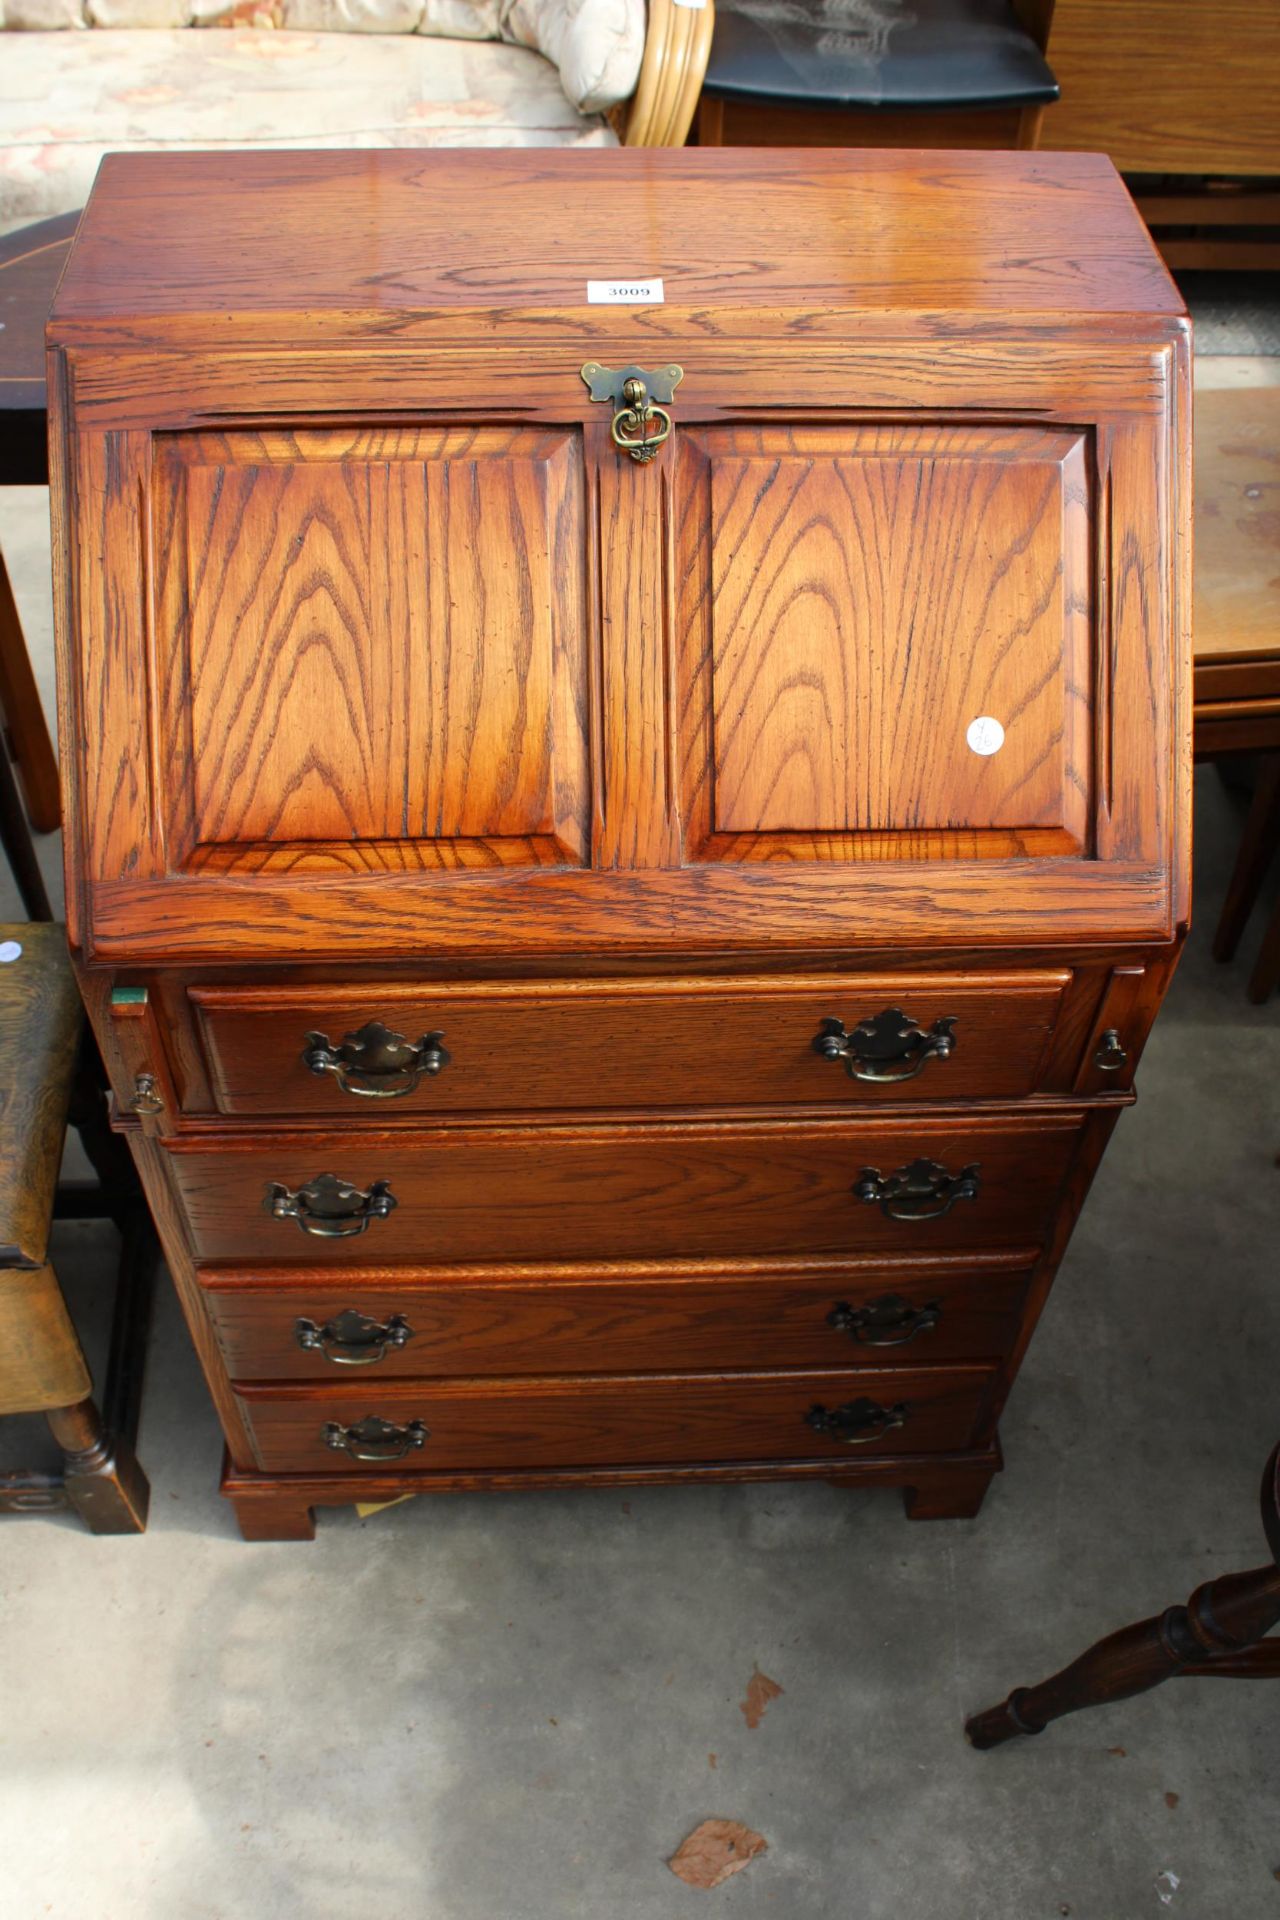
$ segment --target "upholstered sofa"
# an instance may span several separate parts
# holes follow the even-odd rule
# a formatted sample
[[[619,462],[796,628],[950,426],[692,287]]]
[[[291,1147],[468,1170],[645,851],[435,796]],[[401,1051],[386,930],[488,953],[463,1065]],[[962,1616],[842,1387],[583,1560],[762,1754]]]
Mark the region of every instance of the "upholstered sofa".
[[[0,231],[82,205],[103,152],[122,149],[177,150],[222,146],[331,147],[611,144],[680,145],[688,131],[711,44],[713,0],[358,0],[0,0]]]

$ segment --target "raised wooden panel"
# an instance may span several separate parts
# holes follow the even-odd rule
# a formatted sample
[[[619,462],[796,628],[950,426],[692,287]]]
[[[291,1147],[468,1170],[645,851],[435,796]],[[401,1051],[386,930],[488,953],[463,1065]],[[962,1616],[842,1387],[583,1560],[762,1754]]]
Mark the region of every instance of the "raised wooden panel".
[[[744,1260],[726,1268],[713,1262],[621,1262],[574,1266],[448,1267],[425,1271],[331,1273],[324,1269],[204,1267],[198,1277],[232,1379],[323,1382],[352,1378],[350,1353],[298,1343],[299,1319],[323,1329],[349,1309],[384,1327],[398,1315],[410,1328],[401,1345],[388,1342],[367,1379],[749,1367],[873,1365],[891,1367],[1002,1357],[1016,1335],[1035,1254],[1013,1251],[972,1256],[882,1256],[876,1260]],[[887,1296],[901,1304],[876,1315],[865,1310]]]
[[[371,1109],[369,1094],[346,1090],[335,1073],[308,1070],[309,1036],[320,1030],[334,1046],[375,1018],[413,1043],[437,1031],[449,1056],[443,1069],[377,1106],[380,1113],[399,1116],[471,1111],[650,1108],[795,1103],[855,1110],[916,1097],[932,1100],[1015,1097],[1040,1088],[1071,973],[1047,970],[1018,972],[658,979],[415,983],[194,985],[190,989],[217,1109],[230,1115],[363,1115]],[[850,1031],[894,1008],[926,1033],[940,1020],[949,1025],[950,1049],[940,1056],[927,1048],[881,1064],[884,1080],[852,1076],[842,1058],[823,1058],[815,1044],[833,1017]]]
[[[158,439],[153,498],[170,862],[191,867],[407,865],[460,865],[582,859],[586,843],[586,690],[580,461],[573,436],[533,429],[435,428],[201,432]]]
[[[846,836],[880,840],[881,857],[920,858],[922,836],[941,859],[1079,853],[1087,846],[1090,800],[1090,525],[1086,437],[1036,428],[860,425],[843,427],[726,427],[684,436],[684,675],[689,694],[688,804],[693,849],[711,857],[851,857]],[[997,720],[1005,733],[998,751],[982,755],[968,743],[972,721]]]
[[[850,1443],[840,1435],[816,1431],[807,1418],[815,1405],[833,1409],[865,1396],[894,1409],[900,1423],[858,1440],[859,1453],[898,1455],[964,1447],[971,1439],[996,1381],[995,1370],[974,1365],[889,1372],[869,1369],[620,1376],[615,1375],[409,1383],[404,1381],[284,1388],[246,1386],[237,1391],[262,1468],[281,1472],[358,1471],[358,1462],[326,1441],[327,1423],[347,1427],[373,1414],[396,1423],[420,1420],[428,1431],[422,1446],[406,1450],[400,1469],[410,1474],[438,1467],[591,1464],[804,1458],[848,1459]]]
[[[342,1267],[419,1266],[425,1261],[560,1260],[827,1253],[928,1252],[1039,1244],[1047,1234],[1086,1119],[1084,1108],[1040,1105],[1035,1109],[903,1110],[875,1117],[564,1125],[442,1122],[380,1133],[362,1128],[188,1134],[169,1142],[169,1163],[199,1258]],[[386,1181],[395,1206],[356,1235],[324,1238],[268,1211],[277,1184],[295,1194],[327,1172],[365,1192]],[[935,1161],[952,1178],[977,1165],[977,1195],[948,1200],[944,1191],[929,1218],[903,1218],[853,1194],[865,1168],[889,1177],[920,1159]]]

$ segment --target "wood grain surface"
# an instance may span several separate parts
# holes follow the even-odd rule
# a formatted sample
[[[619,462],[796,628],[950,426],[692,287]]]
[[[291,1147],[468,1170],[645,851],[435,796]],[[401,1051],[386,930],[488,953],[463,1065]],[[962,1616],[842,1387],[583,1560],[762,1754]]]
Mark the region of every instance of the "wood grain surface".
[[[64,929],[54,924],[0,924],[0,1012],[0,1266],[43,1268],[56,1183],[60,1166],[76,1057],[83,1025],[81,1003],[66,952]]]
[[[1179,0],[1056,0],[1048,46],[1049,59],[1061,88],[1061,100],[1044,115],[1041,147],[1106,153],[1122,171],[1151,174],[1275,174],[1280,146],[1280,4],[1275,0],[1215,0],[1208,6]]]
[[[851,1110],[921,1093],[943,1099],[1014,1096],[1037,1089],[1071,975],[1061,969],[976,975],[836,975],[826,980],[760,977],[734,980],[441,983],[435,990],[397,984],[358,990],[311,986],[195,986],[191,989],[218,1109],[228,1114],[396,1116],[451,1111],[827,1102]],[[332,1075],[309,1072],[303,1057],[306,1034],[321,1029],[335,1045],[373,1019],[412,1041],[437,1030],[451,1058],[443,1070],[403,1097],[374,1101],[345,1091]],[[855,1080],[840,1061],[824,1060],[812,1045],[828,1016],[852,1028],[894,1007],[928,1031],[938,1019],[954,1019],[954,1052],[929,1059],[910,1082]]]
[[[1181,303],[1107,162],[1037,154],[745,152],[127,156],[107,160],[58,301],[50,370],[70,922],[87,999],[126,1110],[138,1071],[155,1071],[162,1112],[125,1118],[236,1465],[225,1482],[250,1538],[309,1536],[312,1506],[370,1492],[792,1476],[902,1485],[917,1518],[975,1514],[1000,1459],[995,1427],[1172,969],[1188,913],[1190,730],[1190,336]],[[451,1059],[402,1104],[356,1101],[301,1060],[309,1032],[336,1042],[375,1019],[414,1041],[438,1031]],[[956,1050],[899,1088],[858,1083],[811,1046],[820,1020],[854,1025],[894,1006],[924,1025],[954,1019]],[[579,370],[681,364],[668,443],[643,467],[618,450]],[[407,1318],[409,1340],[357,1380],[296,1345],[296,1324],[350,1308]],[[263,1204],[328,1172],[397,1201],[359,1237],[314,1238]],[[978,1192],[930,1220],[896,1220],[854,1190],[920,1159],[978,1172]],[[804,1414],[882,1383],[919,1406],[869,1453],[814,1434]],[[324,1418],[424,1418],[433,1438],[402,1465],[354,1464],[323,1445]],[[837,1313],[892,1292],[938,1321],[869,1361]],[[664,277],[662,305],[596,309],[584,281],[611,273],[624,241],[626,272]],[[967,729],[987,716],[1004,730],[995,754],[974,754]],[[141,1012],[112,1014],[114,983],[147,993]]]
[[[385,955],[579,948],[618,952],[757,944],[762,922],[776,940],[850,946],[936,937],[942,914],[955,940],[1032,942],[1049,920],[1063,938],[1171,938],[1185,898],[1185,709],[1168,666],[1188,631],[1181,546],[1187,475],[1173,450],[1185,349],[1136,350],[1126,386],[1120,350],[1024,348],[1005,340],[986,351],[984,405],[1091,416],[1090,435],[1041,425],[878,424],[855,413],[840,427],[677,424],[678,453],[643,471],[604,447],[607,424],[562,354],[558,378],[579,427],[433,428],[439,440],[489,434],[497,469],[520,444],[558,446],[566,478],[547,574],[564,598],[552,626],[566,637],[542,716],[474,698],[474,674],[443,695],[450,638],[437,618],[416,675],[433,697],[380,710],[375,694],[403,678],[403,632],[371,555],[351,639],[337,612],[326,561],[305,618],[321,620],[317,647],[278,672],[267,647],[209,648],[204,691],[192,683],[187,559],[169,567],[184,487],[156,488],[150,436],[139,429],[75,434],[77,512],[96,532],[74,550],[71,591],[93,648],[64,632],[73,838],[71,914],[94,959],[180,962],[349,953],[348,927],[376,916]],[[838,595],[820,564],[793,625],[714,617],[717,573],[727,597],[751,576],[766,514],[735,555],[713,531],[708,445],[736,449],[814,449],[811,491],[825,503],[781,586],[803,582],[817,552],[842,556]],[[861,531],[886,551],[857,575],[858,528],[842,506],[829,536],[819,524],[844,494],[851,447],[868,449],[864,477],[931,473],[951,506],[919,556],[872,515]],[[931,416],[976,404],[960,359],[898,348],[843,358],[843,385],[861,396],[862,375]],[[734,346],[739,408],[753,411],[802,390],[815,355],[786,364],[747,341]],[[1007,743],[989,760],[922,753],[940,691],[951,736],[997,704]],[[806,704],[821,704],[819,774],[778,813],[776,768]],[[431,773],[455,705],[487,737],[483,776]],[[897,825],[716,830],[722,786],[730,822],[816,815]],[[811,690],[772,701],[773,684],[803,632]],[[455,364],[450,400],[475,415],[493,371]],[[893,731],[894,756],[851,755],[858,727]],[[293,356],[294,397],[322,405],[318,366]],[[267,404],[253,360],[238,371],[240,406]],[[155,438],[164,460],[216,437],[199,431]],[[962,503],[944,476],[967,466],[989,479]],[[277,839],[209,841],[249,805],[246,828]],[[1015,507],[1040,514],[1023,552],[1009,534]],[[341,449],[354,433],[315,429],[302,442]],[[464,833],[487,819],[551,831]],[[880,692],[906,666],[902,712]],[[298,841],[315,806],[330,839]],[[340,756],[314,735],[318,714],[345,745]],[[457,838],[413,838],[416,824],[458,829]],[[836,608],[835,625],[810,626],[816,604]],[[523,767],[531,785],[520,799],[507,776]],[[712,774],[724,744],[729,777]]]
[[[876,1260],[746,1260],[726,1268],[712,1262],[622,1263],[584,1267],[441,1268],[431,1272],[354,1271],[337,1282],[326,1269],[204,1267],[199,1277],[228,1371],[234,1380],[380,1381],[386,1378],[862,1364],[883,1367],[1002,1357],[1014,1336],[1035,1253],[1014,1251],[977,1256],[883,1256]],[[322,1328],[348,1307],[382,1324],[399,1313],[413,1329],[407,1341],[359,1372],[299,1346],[295,1326],[302,1317]],[[896,1346],[864,1344],[830,1319],[842,1305],[856,1311],[891,1295],[916,1312],[936,1305],[937,1322]]]
[[[284,1389],[246,1386],[239,1394],[262,1468],[283,1472],[363,1470],[345,1454],[325,1445],[324,1424],[352,1425],[372,1413],[397,1424],[422,1419],[430,1430],[425,1445],[406,1454],[400,1470],[412,1474],[415,1469],[734,1460],[822,1455],[833,1459],[880,1453],[908,1454],[963,1447],[975,1429],[995,1372],[976,1366],[915,1371],[824,1370],[724,1375],[618,1376],[373,1384]],[[854,1445],[814,1431],[804,1417],[816,1403],[832,1408],[863,1398],[908,1409],[902,1426]]]
[[[1245,656],[1269,655],[1280,661],[1280,365],[1274,383],[1236,387],[1197,382],[1195,402],[1196,563],[1194,624],[1198,703],[1202,673],[1212,663],[1226,665]],[[1223,678],[1212,684],[1215,697],[1230,697]]]
[[[609,1126],[470,1126],[458,1123],[391,1133],[187,1134],[170,1142],[169,1162],[197,1254],[204,1259],[355,1266],[447,1260],[542,1259],[934,1250],[1035,1243],[1046,1233],[1085,1118],[1083,1110],[1042,1105],[1033,1111],[977,1109],[958,1117],[932,1111],[865,1120],[832,1119]],[[398,1205],[356,1237],[321,1239],[263,1209],[272,1182],[295,1191],[328,1170],[363,1190],[387,1180]],[[887,1175],[923,1156],[954,1175],[978,1162],[982,1191],[933,1220],[904,1222],[854,1198],[851,1190],[865,1167]]]
[[[383,843],[405,843],[395,865],[512,861],[527,838],[549,841],[542,857],[580,857],[587,827],[580,466],[565,435],[484,428],[210,433],[171,437],[159,446],[153,480],[162,710],[171,747],[165,773],[171,861],[246,848],[254,866],[379,866]]]
[[[584,305],[586,280],[612,271],[662,273],[669,308],[737,307],[750,333],[760,310],[837,305],[973,313],[1180,313],[1181,302],[1105,158],[1011,153],[627,151],[598,155],[491,151],[175,154],[158,167],[139,155],[107,156],[53,309],[53,339],[173,337],[185,317],[241,341],[265,330],[296,341],[299,314],[306,331],[355,325],[398,336],[472,331],[475,312],[513,308],[551,317]]]
[[[725,429],[688,436],[707,467],[710,556],[709,664],[713,766],[711,828],[717,834],[882,832],[924,833],[1030,829],[1024,850],[1079,852],[1089,821],[1090,528],[1085,446],[1080,437],[1035,430],[905,427]],[[999,753],[981,757],[967,743],[968,725],[981,716],[995,717],[1005,731]],[[708,511],[700,500],[689,500],[691,518]]]

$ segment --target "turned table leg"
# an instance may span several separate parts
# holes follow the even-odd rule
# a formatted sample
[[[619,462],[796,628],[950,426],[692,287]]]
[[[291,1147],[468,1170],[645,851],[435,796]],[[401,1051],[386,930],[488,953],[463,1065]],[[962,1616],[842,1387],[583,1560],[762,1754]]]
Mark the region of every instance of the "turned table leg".
[[[93,1533],[106,1535],[144,1532],[150,1497],[149,1485],[128,1442],[106,1432],[94,1401],[88,1397],[72,1405],[46,1410],[45,1418],[64,1456],[64,1486],[67,1498]]]
[[[1254,1570],[1223,1576],[1196,1589],[1187,1604],[1125,1628],[1096,1643],[1066,1668],[1036,1687],[1015,1689],[1004,1703],[975,1715],[965,1723],[965,1735],[976,1749],[985,1750],[1018,1736],[1040,1733],[1049,1723],[1070,1713],[1141,1693],[1188,1669],[1200,1669],[1220,1658],[1240,1672],[1246,1655],[1280,1620],[1280,1565],[1274,1563]],[[1262,1511],[1269,1544],[1280,1561],[1280,1446],[1269,1458],[1263,1481]],[[1271,1661],[1259,1659],[1258,1671],[1270,1670]]]

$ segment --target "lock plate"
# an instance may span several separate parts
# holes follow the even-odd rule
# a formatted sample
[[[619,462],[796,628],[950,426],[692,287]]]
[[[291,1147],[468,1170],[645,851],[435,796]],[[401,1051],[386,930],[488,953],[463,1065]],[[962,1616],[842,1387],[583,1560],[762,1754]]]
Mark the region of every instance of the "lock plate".
[[[581,367],[581,377],[587,385],[593,402],[610,404],[617,411],[628,403],[624,390],[627,382],[633,379],[641,381],[651,402],[668,405],[672,402],[676,388],[683,378],[683,368],[674,364],[651,370],[632,365],[616,371],[589,361]]]

